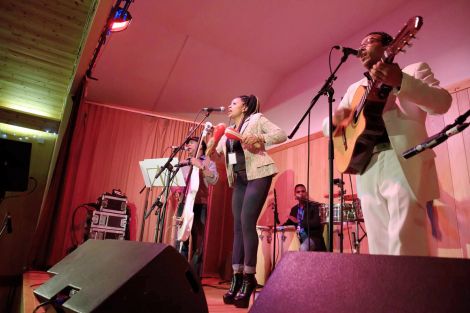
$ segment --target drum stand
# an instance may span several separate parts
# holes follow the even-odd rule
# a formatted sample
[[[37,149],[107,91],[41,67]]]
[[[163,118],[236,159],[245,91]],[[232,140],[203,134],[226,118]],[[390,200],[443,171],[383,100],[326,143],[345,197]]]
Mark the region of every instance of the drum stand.
[[[340,230],[338,234],[338,235],[340,239],[340,253],[343,253],[343,242],[344,238],[343,223],[343,219],[344,199],[344,195],[345,191],[344,189],[343,174],[341,174],[341,178],[338,180],[335,179],[333,183],[339,187],[340,191],[340,208],[339,212],[340,224]]]
[[[278,215],[277,200],[276,190],[275,187],[273,191],[274,193],[273,211],[274,217],[273,237],[274,238],[273,249],[273,259],[271,272],[273,272],[275,268],[276,264],[276,249],[277,233],[276,235],[277,229],[277,225],[280,224]]]
[[[352,251],[353,254],[360,254],[360,244],[363,239],[367,236],[367,234],[362,227],[360,219],[356,219],[355,222],[355,228],[356,232],[352,232],[352,240],[353,244]],[[359,232],[361,228],[362,229],[363,235],[361,236],[359,236]]]

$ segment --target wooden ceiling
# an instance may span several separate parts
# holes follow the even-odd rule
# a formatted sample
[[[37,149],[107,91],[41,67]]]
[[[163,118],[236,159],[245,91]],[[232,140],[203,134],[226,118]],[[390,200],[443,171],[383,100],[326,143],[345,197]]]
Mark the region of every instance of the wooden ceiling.
[[[21,120],[25,113],[48,120],[59,122],[62,118],[65,103],[71,87],[81,53],[96,7],[98,0],[0,0],[0,111],[2,118],[6,116],[5,112],[11,111],[13,115],[9,113],[9,122],[12,123],[12,116],[18,119],[17,124],[21,126]],[[22,114],[13,114],[21,111]]]

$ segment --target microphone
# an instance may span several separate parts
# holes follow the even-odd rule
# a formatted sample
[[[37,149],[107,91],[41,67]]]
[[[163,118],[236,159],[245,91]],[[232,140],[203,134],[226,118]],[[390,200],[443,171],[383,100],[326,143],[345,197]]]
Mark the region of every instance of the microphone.
[[[221,112],[225,111],[225,107],[221,106],[222,107],[214,108],[210,107],[202,108],[202,111],[209,112]]]
[[[450,137],[462,131],[470,125],[470,123],[466,123],[457,125],[445,131],[446,132],[441,132],[428,138],[427,140],[413,147],[402,153],[402,156],[407,159],[427,149],[433,148],[446,140]]]
[[[351,55],[357,56],[359,52],[358,50],[352,48],[340,46],[341,45],[336,45],[332,48],[339,50],[340,50],[346,55],[348,55],[353,54]]]
[[[176,146],[174,145],[169,147],[173,150],[179,149],[178,148],[181,146]],[[189,150],[188,147],[185,146],[180,150],[187,151]]]
[[[179,163],[173,166],[178,168],[181,167],[189,166],[191,165],[191,161],[190,160],[184,161]]]
[[[335,179],[334,178],[333,183],[334,185],[338,185],[339,186],[344,185],[344,181],[339,178]]]

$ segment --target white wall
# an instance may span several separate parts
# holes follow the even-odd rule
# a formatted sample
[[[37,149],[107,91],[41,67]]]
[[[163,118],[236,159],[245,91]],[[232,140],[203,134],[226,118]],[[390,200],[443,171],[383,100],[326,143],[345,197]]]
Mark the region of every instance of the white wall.
[[[413,47],[409,48],[407,53],[396,56],[395,61],[403,66],[420,61],[424,61],[430,64],[435,74],[443,86],[458,82],[470,77],[470,0],[414,0],[407,3],[398,10],[392,12],[385,18],[378,19],[376,23],[364,29],[358,33],[347,37],[342,40],[338,37],[338,44],[350,47],[357,47],[364,36],[371,31],[385,31],[395,36],[407,20],[412,16],[419,15],[424,18],[424,25],[418,34]],[[308,107],[310,101],[316,94],[323,84],[329,74],[328,65],[328,49],[323,54],[283,80],[267,102],[264,112],[271,120],[289,133]],[[335,90],[336,106],[349,85],[361,78],[364,69],[356,59],[351,57],[337,73],[338,78],[334,85]],[[323,118],[328,114],[327,98],[323,96],[312,111],[311,131],[315,132],[320,130]],[[307,133],[306,120],[294,138],[304,137]],[[342,54],[336,50],[333,52],[332,65],[334,69]]]

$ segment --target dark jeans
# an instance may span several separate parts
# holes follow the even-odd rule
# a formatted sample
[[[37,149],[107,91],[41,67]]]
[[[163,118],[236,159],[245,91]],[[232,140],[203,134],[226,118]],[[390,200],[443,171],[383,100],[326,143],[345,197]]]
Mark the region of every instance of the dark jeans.
[[[232,199],[232,211],[234,218],[234,236],[232,262],[233,266],[235,272],[240,272],[242,268],[246,273],[255,273],[256,269],[258,242],[258,236],[256,230],[256,223],[267,196],[272,180],[272,176],[265,177],[249,181],[247,179],[245,171],[240,171],[236,175]]]

